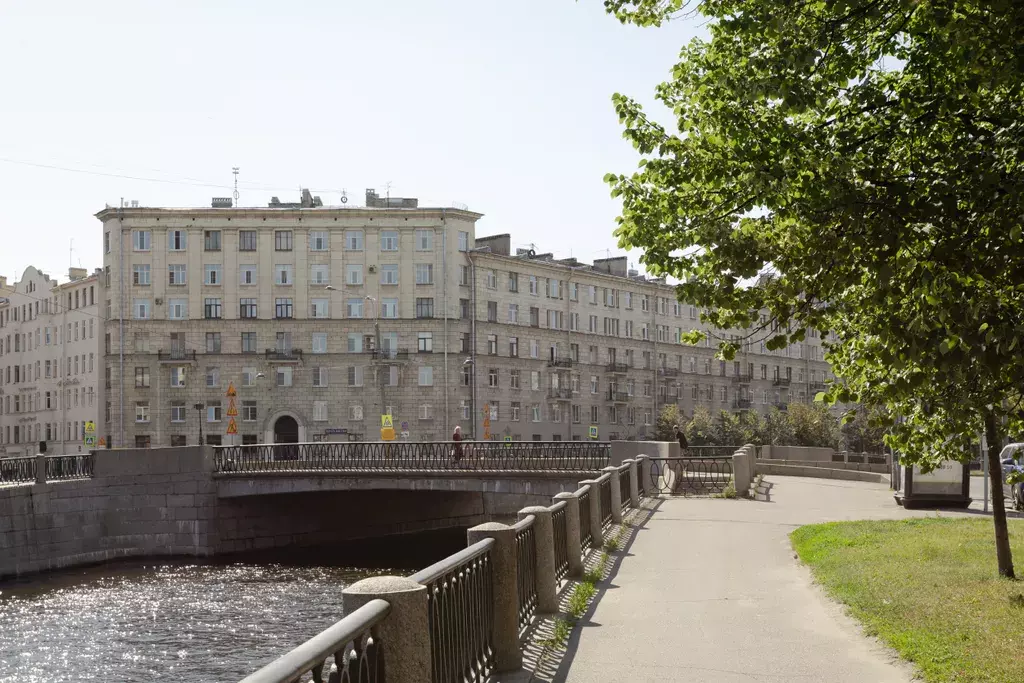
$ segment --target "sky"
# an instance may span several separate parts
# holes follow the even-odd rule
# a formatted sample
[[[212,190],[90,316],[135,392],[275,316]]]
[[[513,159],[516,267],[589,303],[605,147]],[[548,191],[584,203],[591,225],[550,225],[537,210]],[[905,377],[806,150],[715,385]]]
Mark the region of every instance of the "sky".
[[[619,208],[602,179],[606,172],[632,172],[639,158],[622,134],[610,98],[617,91],[637,98],[662,122],[671,118],[653,99],[655,85],[667,78],[682,45],[705,30],[693,19],[654,29],[626,27],[604,13],[602,0],[412,0],[267,2],[262,0],[39,2],[0,0],[0,151],[0,273],[13,282],[31,264],[66,281],[68,265],[92,269],[102,265],[100,223],[92,216],[106,205],[134,199],[144,206],[208,206],[211,196],[231,196],[232,167],[239,167],[240,205],[264,207],[272,195],[296,202],[300,187],[308,187],[328,204],[337,204],[344,189],[351,204],[362,204],[365,188],[419,198],[422,206],[464,205],[485,215],[477,224],[477,236],[510,232],[514,245],[587,261],[621,253],[612,234]]]

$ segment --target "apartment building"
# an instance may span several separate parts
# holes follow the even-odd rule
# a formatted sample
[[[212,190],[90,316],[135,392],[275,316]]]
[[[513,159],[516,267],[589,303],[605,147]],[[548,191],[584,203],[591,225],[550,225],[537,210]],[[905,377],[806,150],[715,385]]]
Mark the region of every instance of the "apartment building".
[[[100,306],[105,294],[99,269],[90,276],[84,268],[69,269],[69,282],[59,283],[34,267],[28,267],[18,282],[8,286],[5,278],[0,278],[0,443],[3,455],[29,455],[39,453],[43,447],[51,454],[68,454],[82,452],[97,445],[99,434],[87,434],[87,422],[96,424],[104,398],[104,386],[99,380],[103,358],[102,338],[104,326]]]
[[[207,208],[108,207],[99,213],[104,243],[104,368],[107,392],[102,427],[114,445],[174,445],[199,442],[245,443],[379,439],[380,415],[391,414],[399,436],[413,441],[447,439],[456,423],[479,438],[526,440],[583,439],[596,427],[598,438],[638,438],[651,433],[658,409],[675,402],[689,415],[698,404],[713,410],[761,410],[811,398],[829,374],[817,338],[779,353],[749,344],[733,364],[714,360],[714,343],[696,349],[678,343],[680,332],[700,327],[699,310],[676,302],[672,286],[629,272],[625,258],[600,259],[590,264],[512,249],[508,234],[476,239],[477,214],[462,208],[422,208],[414,198],[383,198],[368,190],[364,207],[327,206],[304,190],[300,202],[286,204],[274,198],[266,208],[237,208],[220,199]]]

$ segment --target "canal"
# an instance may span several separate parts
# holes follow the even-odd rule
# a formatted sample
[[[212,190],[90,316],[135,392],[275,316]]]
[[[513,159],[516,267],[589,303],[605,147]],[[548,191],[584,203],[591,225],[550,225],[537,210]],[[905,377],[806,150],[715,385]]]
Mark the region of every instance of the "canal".
[[[184,683],[235,682],[341,618],[341,590],[359,579],[376,574],[409,574],[466,546],[464,530],[455,530],[347,544],[342,548],[322,548],[230,557],[230,561],[204,562],[141,561],[53,573],[26,581],[0,584],[0,683],[55,683],[67,681],[146,682],[160,679]]]

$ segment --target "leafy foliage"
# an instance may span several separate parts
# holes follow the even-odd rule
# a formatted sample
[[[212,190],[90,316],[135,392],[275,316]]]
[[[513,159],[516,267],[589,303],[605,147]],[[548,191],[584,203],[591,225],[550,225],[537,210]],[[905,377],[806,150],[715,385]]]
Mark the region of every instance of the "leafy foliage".
[[[663,407],[657,417],[655,428],[655,439],[661,441],[676,441],[675,429],[676,425],[682,426],[686,420],[679,410],[678,405],[674,404],[670,404]]]
[[[625,134],[643,157],[635,174],[606,176],[623,207],[617,232],[621,246],[641,248],[648,272],[677,276],[679,297],[707,308],[704,320],[714,327],[746,329],[774,350],[802,340],[810,329],[836,333],[826,356],[841,381],[832,385],[826,400],[886,405],[895,422],[886,441],[927,470],[951,455],[964,456],[983,425],[991,448],[997,452],[1005,432],[1024,428],[1022,340],[1024,336],[1024,62],[1024,4],[1010,0],[848,0],[792,3],[775,0],[704,0],[698,9],[707,19],[711,40],[696,39],[683,48],[670,80],[658,87],[657,96],[676,116],[675,132],[648,118],[634,100],[619,94],[613,98]],[[611,1],[609,7],[621,20],[656,26],[682,8],[678,1]],[[1000,487],[995,487],[996,533],[1001,573],[1012,575]],[[731,359],[739,343],[724,342],[719,352]]]

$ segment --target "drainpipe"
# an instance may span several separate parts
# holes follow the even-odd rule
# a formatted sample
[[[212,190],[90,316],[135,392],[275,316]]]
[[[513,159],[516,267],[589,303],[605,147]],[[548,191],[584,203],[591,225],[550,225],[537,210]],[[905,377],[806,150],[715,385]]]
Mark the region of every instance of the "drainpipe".
[[[473,440],[477,440],[477,370],[476,366],[477,346],[476,320],[477,316],[477,289],[476,266],[472,255],[473,249],[468,249],[467,254],[471,267],[471,298],[472,302],[471,319],[471,349],[470,353],[471,365],[471,422],[473,434]]]
[[[124,305],[125,301],[124,284],[124,265],[123,245],[124,241],[123,222],[123,199],[122,197],[121,208],[118,213],[119,229],[118,235],[119,239],[119,437],[118,446],[124,448],[124,414],[125,410],[124,399],[124,386],[125,382],[124,371]]]
[[[442,274],[443,282],[444,332],[443,353],[444,375],[444,429],[451,429],[449,410],[449,322],[450,316],[448,294],[447,243],[446,208],[441,208],[442,226]],[[445,436],[444,430],[441,436]]]
[[[60,371],[61,379],[57,382],[60,389],[60,397],[62,408],[61,441],[61,454],[67,454],[67,435],[68,431],[67,420],[67,376],[66,372],[67,360],[67,338],[66,334],[67,326],[67,308],[63,303],[63,295],[58,285],[58,297],[63,311],[61,321],[62,357]]]

